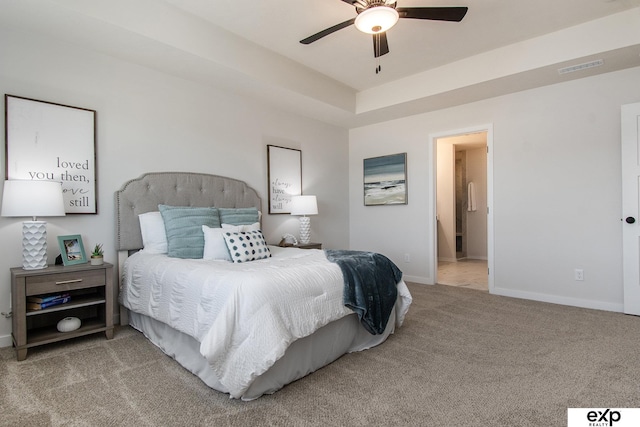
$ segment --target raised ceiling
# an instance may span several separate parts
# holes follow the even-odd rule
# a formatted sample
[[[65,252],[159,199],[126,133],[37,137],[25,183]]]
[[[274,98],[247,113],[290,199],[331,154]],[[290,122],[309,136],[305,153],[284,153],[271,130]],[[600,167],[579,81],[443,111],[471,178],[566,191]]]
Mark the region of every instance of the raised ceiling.
[[[609,1],[599,0],[397,0],[398,7],[466,6],[470,9],[462,22],[458,23],[402,19],[387,33],[391,52],[381,58],[382,73],[376,75],[371,36],[361,33],[353,26],[341,30],[307,46],[300,44],[299,40],[328,27],[356,16],[354,7],[340,0],[231,0],[223,1],[201,0],[167,0],[174,6],[198,16],[237,35],[320,72],[357,90],[367,89],[474,55],[586,22],[640,5],[640,1],[624,0]]]
[[[276,106],[345,127],[353,127],[571,79],[640,65],[640,0],[448,0],[398,0],[399,7],[466,6],[470,9],[461,23],[403,19],[388,32],[390,53],[381,58],[382,73],[376,74],[371,37],[350,26],[309,45],[301,45],[298,40],[355,16],[354,7],[341,0],[3,0],[0,5],[0,25],[15,29],[41,33],[198,82],[234,90]],[[562,76],[557,73],[557,68],[593,59],[605,59],[605,66]]]

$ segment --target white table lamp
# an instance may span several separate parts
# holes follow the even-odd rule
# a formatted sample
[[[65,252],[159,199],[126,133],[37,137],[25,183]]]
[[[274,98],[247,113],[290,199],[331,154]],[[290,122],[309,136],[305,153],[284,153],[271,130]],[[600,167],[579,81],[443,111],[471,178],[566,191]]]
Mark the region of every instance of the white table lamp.
[[[302,215],[299,219],[300,223],[300,243],[306,244],[310,242],[310,219],[306,215],[317,215],[318,212],[316,196],[311,195],[292,196],[291,215]]]
[[[23,221],[23,269],[28,270],[41,269],[47,267],[47,251],[46,222],[37,220],[38,216],[44,217],[51,216],[65,216],[65,210],[61,183],[52,181],[22,180],[9,180],[4,182],[4,188],[2,200],[2,207],[0,215],[4,217],[32,217],[32,221]]]

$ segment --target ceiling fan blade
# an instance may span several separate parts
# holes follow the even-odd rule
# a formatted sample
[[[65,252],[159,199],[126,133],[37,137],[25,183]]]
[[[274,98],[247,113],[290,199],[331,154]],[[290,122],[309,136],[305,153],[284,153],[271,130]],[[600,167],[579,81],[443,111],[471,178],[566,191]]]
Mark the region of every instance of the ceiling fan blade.
[[[396,9],[400,18],[422,19],[459,22],[463,19],[467,12],[468,8],[466,7],[414,7],[400,8],[400,7]]]
[[[387,40],[386,32],[382,33],[375,34],[371,37],[373,37],[374,52],[374,57],[377,58],[388,53],[389,53],[388,41]]]
[[[341,29],[345,28],[355,23],[355,18],[352,19],[348,20],[328,28],[315,34],[308,37],[300,41],[300,43],[305,44],[309,44],[318,40]]]

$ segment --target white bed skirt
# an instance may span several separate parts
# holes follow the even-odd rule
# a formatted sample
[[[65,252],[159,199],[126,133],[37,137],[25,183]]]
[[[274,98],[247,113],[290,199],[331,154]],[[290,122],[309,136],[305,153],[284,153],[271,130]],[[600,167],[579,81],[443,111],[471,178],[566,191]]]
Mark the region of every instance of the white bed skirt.
[[[382,344],[395,329],[396,307],[391,314],[385,332],[380,335],[371,335],[361,326],[355,313],[328,324],[307,337],[294,341],[282,357],[264,374],[256,378],[240,399],[248,401],[256,399],[264,394],[272,394],[286,385],[313,372],[337,359],[344,354],[367,349]],[[200,344],[197,340],[154,319],[134,312],[129,312],[129,324],[144,334],[150,341],[213,389],[221,392],[229,393],[220,382],[210,367],[205,357],[200,354]]]

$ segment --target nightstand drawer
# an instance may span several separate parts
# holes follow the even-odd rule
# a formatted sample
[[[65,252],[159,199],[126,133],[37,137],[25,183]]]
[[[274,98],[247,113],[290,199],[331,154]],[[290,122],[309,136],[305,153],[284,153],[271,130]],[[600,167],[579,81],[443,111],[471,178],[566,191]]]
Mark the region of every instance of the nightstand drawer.
[[[26,287],[25,291],[27,296],[51,293],[62,291],[66,291],[101,286],[105,286],[105,272],[102,268],[96,270],[78,271],[53,274],[39,275],[30,276],[26,277]]]

